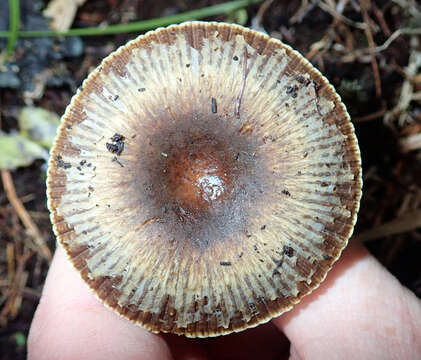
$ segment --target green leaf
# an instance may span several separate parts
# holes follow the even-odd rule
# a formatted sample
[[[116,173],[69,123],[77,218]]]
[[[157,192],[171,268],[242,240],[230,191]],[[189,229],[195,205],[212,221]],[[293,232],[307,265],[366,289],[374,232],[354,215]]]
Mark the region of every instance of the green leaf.
[[[247,11],[243,8],[241,9],[239,9],[231,13],[226,17],[225,21],[232,23],[234,23],[245,26],[247,23],[248,19],[248,15]]]
[[[52,146],[60,121],[58,115],[42,108],[34,107],[26,107],[21,110],[18,120],[19,126],[21,130],[20,133],[31,140],[44,147],[49,148]]]
[[[20,332],[16,332],[14,335],[14,338],[17,346],[20,347],[24,347],[26,344],[26,337],[24,333]]]
[[[48,159],[48,152],[44,148],[22,136],[16,133],[10,134],[6,134],[0,131],[0,168],[12,170],[21,166],[28,166],[36,159]]]
[[[8,40],[6,51],[6,56],[7,58],[11,56],[16,45],[17,41],[20,22],[20,0],[9,0],[9,22],[10,36]]]
[[[63,33],[52,31],[39,30],[23,31],[18,31],[18,36],[23,37],[46,37],[69,36],[87,36],[104,35],[135,32],[138,33],[141,31],[150,30],[161,26],[165,26],[190,20],[196,20],[216,15],[233,12],[233,11],[262,2],[264,0],[238,0],[236,1],[230,1],[178,14],[157,18],[138,21],[126,24],[121,24],[111,25],[104,27],[95,27],[71,29]],[[9,31],[0,30],[0,38],[4,37],[9,38],[13,34]]]

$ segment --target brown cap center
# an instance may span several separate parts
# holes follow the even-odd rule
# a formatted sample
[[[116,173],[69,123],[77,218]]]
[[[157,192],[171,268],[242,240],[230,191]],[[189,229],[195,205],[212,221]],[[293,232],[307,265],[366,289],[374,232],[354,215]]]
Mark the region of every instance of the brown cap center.
[[[228,197],[232,187],[232,181],[224,151],[216,149],[212,144],[205,143],[205,144],[196,143],[188,146],[178,151],[169,157],[167,170],[169,195],[173,198],[179,207],[181,212],[185,211],[196,218],[202,213]]]

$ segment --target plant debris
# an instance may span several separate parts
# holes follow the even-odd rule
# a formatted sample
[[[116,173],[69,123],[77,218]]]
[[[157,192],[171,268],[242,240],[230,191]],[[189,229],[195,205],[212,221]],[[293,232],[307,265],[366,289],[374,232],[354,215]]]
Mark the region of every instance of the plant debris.
[[[221,261],[220,264],[222,266],[231,266],[232,265],[231,262],[227,261]]]
[[[243,68],[241,84],[238,96],[237,97],[235,103],[234,114],[237,119],[240,119],[240,110],[241,102],[244,92],[246,84],[246,81],[248,73],[247,64],[248,60],[248,56],[247,47],[244,47]]]
[[[283,251],[286,256],[290,257],[294,256],[294,249],[292,247],[284,245],[286,246],[283,247]]]
[[[110,138],[112,142],[113,143],[106,143],[106,147],[108,151],[119,156],[122,152],[124,149],[124,136],[121,135],[117,133],[116,133]],[[117,158],[115,158],[115,160],[112,161],[116,161]]]
[[[56,163],[58,167],[63,167],[61,168],[67,169],[71,168],[71,164],[68,162],[64,162],[61,156],[59,155],[57,155],[55,161],[56,159]]]
[[[57,31],[62,32],[67,31],[71,26],[75,17],[77,9],[87,1],[85,0],[53,0],[48,3],[47,8],[43,11],[44,16],[50,19],[51,28]]]
[[[217,106],[216,99],[212,97],[211,100],[211,109],[212,113],[217,113]]]

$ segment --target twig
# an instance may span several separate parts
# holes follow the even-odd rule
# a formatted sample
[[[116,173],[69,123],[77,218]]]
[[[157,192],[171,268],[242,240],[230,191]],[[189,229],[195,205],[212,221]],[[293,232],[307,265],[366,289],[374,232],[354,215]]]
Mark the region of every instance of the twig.
[[[308,0],[302,0],[300,6],[293,16],[291,16],[289,22],[291,24],[300,23],[303,19],[308,13],[310,11],[317,5],[313,3],[311,4],[310,5]]]
[[[326,52],[330,47],[332,43],[332,40],[335,34],[334,29],[331,25],[329,28],[320,40],[314,43],[310,46],[310,50],[305,55],[305,56],[309,61],[317,55],[317,54],[322,53],[322,54]]]
[[[356,117],[352,118],[352,122],[355,123],[360,123],[369,121],[382,117],[387,111],[386,107],[378,111],[360,117]]]
[[[374,48],[374,51],[377,53],[381,52],[387,49],[396,39],[402,35],[421,35],[421,28],[400,28],[392,33],[392,35],[381,45]],[[359,51],[363,52],[368,50],[370,49],[360,49]]]
[[[63,32],[69,30],[74,20],[78,8],[82,6],[87,0],[73,0],[64,2],[61,0],[52,0],[48,2],[47,7],[43,10],[43,15],[48,18],[50,22],[50,26],[53,30]],[[65,8],[63,7],[63,3],[67,3]]]
[[[9,285],[14,282],[15,276],[15,247],[14,249],[15,244],[10,242],[8,242],[6,246],[6,256],[7,260],[8,276],[8,280]]]
[[[241,101],[243,96],[246,83],[247,73],[248,71],[247,66],[248,56],[247,47],[245,47],[244,52],[244,59],[243,74],[242,81],[239,94],[236,99],[235,104],[234,114],[237,119],[240,119],[240,111]]]
[[[32,237],[36,245],[37,246],[32,246],[42,257],[48,260],[51,260],[52,256],[50,249],[46,245],[44,240],[38,228],[26,210],[21,201],[17,196],[16,191],[11,174],[8,170],[1,170],[1,176],[5,192],[10,203],[27,230]]]
[[[256,15],[257,24],[260,26],[262,26],[262,21],[264,14],[268,9],[273,2],[275,0],[265,0],[263,4],[260,6],[258,11]]]
[[[372,33],[370,28],[368,25],[370,22],[370,20],[366,6],[367,6],[366,0],[360,0],[360,4],[363,18],[367,26],[364,30],[368,41],[370,50],[372,67],[375,81],[376,97],[379,98],[381,97],[381,82],[379,70],[374,49],[375,45]]]
[[[421,227],[421,210],[416,210],[389,222],[364,232],[361,235],[357,236],[361,241],[368,241],[373,240],[387,236],[409,232]]]
[[[413,135],[411,135],[400,140],[399,142],[401,149],[401,151],[405,153],[411,151],[421,149],[421,133]]]
[[[382,11],[374,4],[373,5],[373,10],[374,14],[376,17],[382,30],[385,34],[386,36],[390,36],[392,33],[389,27],[386,22]]]
[[[25,287],[27,283],[28,277],[28,271],[24,271],[26,263],[33,254],[33,252],[24,247],[24,253],[16,257],[17,264],[13,280],[9,279],[8,289],[5,292],[5,296],[6,302],[2,309],[0,313],[0,325],[5,326],[8,320],[8,316],[11,316],[13,319],[18,314],[21,306],[22,300],[22,292]]]
[[[409,116],[407,110],[410,104],[413,99],[414,91],[414,87],[413,80],[416,75],[421,64],[421,52],[418,51],[419,41],[416,36],[412,36],[410,42],[410,54],[407,67],[404,69],[404,73],[405,79],[401,87],[398,101],[395,107],[386,113],[384,117],[384,121],[386,125],[391,126],[393,121],[398,117],[398,124],[401,126],[406,122]]]
[[[411,16],[412,17],[416,19],[417,18],[421,15],[421,11],[417,9],[416,5],[416,1],[400,0],[393,0],[391,1],[395,3],[398,5],[403,9],[408,12]]]
[[[359,29],[365,30],[369,25],[365,23],[357,22],[354,21],[346,17],[333,8],[321,1],[316,1],[318,7],[319,7],[326,12],[327,12],[333,17],[343,22],[348,25],[352,26]]]
[[[358,49],[346,55],[343,61],[347,62],[354,61],[358,58],[361,61],[362,58],[368,54],[370,54],[373,49],[376,54],[387,50],[390,45],[398,38],[403,35],[413,35],[411,36],[421,35],[421,27],[419,28],[402,28],[395,31],[392,34],[383,44],[375,47],[371,49],[371,47]]]

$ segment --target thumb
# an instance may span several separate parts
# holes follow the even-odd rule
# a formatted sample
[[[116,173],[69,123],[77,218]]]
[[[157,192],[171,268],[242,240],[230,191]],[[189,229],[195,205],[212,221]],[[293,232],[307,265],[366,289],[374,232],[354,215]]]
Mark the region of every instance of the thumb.
[[[40,303],[34,317],[31,327],[28,340],[28,360],[44,359],[89,359],[93,360],[100,359],[171,359],[170,351],[166,343],[162,338],[143,329],[118,316],[104,306],[98,301],[67,260],[63,249],[59,246],[56,252],[48,274]]]
[[[291,342],[291,358],[332,359],[340,358],[345,359],[371,358],[382,359],[421,359],[421,302],[368,253],[357,239],[353,239],[341,258],[329,273],[325,282],[291,311],[273,321],[286,335]]]

